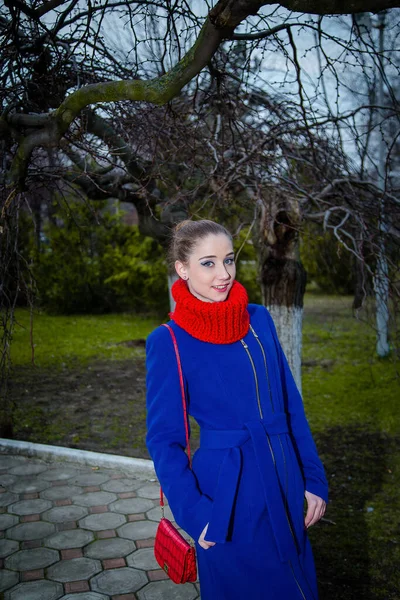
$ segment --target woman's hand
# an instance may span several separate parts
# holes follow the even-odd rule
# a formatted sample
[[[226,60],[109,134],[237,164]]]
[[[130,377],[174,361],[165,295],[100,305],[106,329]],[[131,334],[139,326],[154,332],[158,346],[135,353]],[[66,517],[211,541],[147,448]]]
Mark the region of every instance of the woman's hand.
[[[311,493],[312,492],[305,491],[305,497],[307,501],[307,512],[305,518],[305,527],[307,528],[319,521],[323,516],[325,512],[326,508],[326,503],[323,499],[316,495]]]
[[[200,535],[199,539],[198,540],[199,545],[206,550],[215,545],[215,542],[206,541],[204,538],[206,534],[208,527],[208,522],[207,524]]]

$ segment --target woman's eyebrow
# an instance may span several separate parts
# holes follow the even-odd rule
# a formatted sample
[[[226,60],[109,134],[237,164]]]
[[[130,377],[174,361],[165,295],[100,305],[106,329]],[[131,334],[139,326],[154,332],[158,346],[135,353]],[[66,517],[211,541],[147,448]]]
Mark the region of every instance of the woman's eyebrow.
[[[216,255],[209,255],[198,259],[198,260],[202,260],[206,258],[217,258]],[[234,254],[233,250],[232,252],[230,252],[225,256],[228,256]]]

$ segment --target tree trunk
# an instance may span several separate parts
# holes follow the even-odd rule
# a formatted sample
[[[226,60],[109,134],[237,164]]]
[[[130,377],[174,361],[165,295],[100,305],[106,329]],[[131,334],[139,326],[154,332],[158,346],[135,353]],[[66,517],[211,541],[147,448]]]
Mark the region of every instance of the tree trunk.
[[[269,199],[268,205],[263,205],[254,241],[259,253],[259,273],[263,302],[269,311],[275,323],[278,335],[298,388],[301,394],[301,365],[303,301],[306,283],[306,273],[299,259],[299,227],[301,219],[297,204],[291,203],[279,197]]]
[[[169,273],[168,276],[168,289],[169,293],[170,311],[173,311],[175,307],[175,302],[172,296],[171,289],[171,288],[173,284],[178,278],[179,277],[177,273],[175,272],[173,273]]]

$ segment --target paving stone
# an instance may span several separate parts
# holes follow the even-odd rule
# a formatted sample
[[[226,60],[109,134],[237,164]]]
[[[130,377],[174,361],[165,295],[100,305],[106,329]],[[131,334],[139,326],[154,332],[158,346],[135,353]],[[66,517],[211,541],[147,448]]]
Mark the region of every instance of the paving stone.
[[[39,498],[39,492],[35,492],[31,493],[24,493],[20,494],[21,500],[28,500],[35,499]]]
[[[146,513],[147,518],[153,521],[160,521],[161,515],[161,511],[160,506],[155,506],[157,507],[154,507]],[[174,521],[175,520],[171,510],[169,506],[165,506],[164,509],[164,513],[165,517],[172,521]]]
[[[88,592],[90,591],[90,587],[88,581],[84,580],[80,581],[66,582],[64,585],[64,590],[66,593],[83,592]]]
[[[117,513],[109,513],[93,514],[88,516],[84,518],[79,521],[79,525],[81,528],[88,529],[94,531],[100,531],[108,529],[113,529],[118,527],[126,522],[126,518],[122,515]]]
[[[5,492],[5,493],[0,494],[0,507],[6,507],[15,502],[19,499],[17,494],[9,492]]]
[[[104,570],[115,569],[124,567],[128,566],[126,564],[125,558],[119,557],[121,558],[106,559],[102,561],[102,565]]]
[[[58,507],[59,506],[67,506],[72,505],[72,500],[70,499],[64,499],[62,500],[54,500],[53,504]]]
[[[26,581],[31,581],[40,579],[44,579],[44,569],[35,569],[37,570],[25,571],[20,573],[20,577],[21,581],[25,582]]]
[[[7,487],[8,486],[15,482],[17,478],[15,475],[10,475],[6,473],[0,475],[0,485]]]
[[[29,461],[27,457],[11,455],[1,455],[0,458],[0,469],[9,469],[20,465]]]
[[[32,514],[28,515],[22,516],[21,515],[20,520],[21,523],[32,522],[40,521],[40,514]]]
[[[46,489],[51,486],[51,483],[37,478],[31,477],[23,477],[12,484],[9,488],[10,491],[16,493],[29,493],[40,492]]]
[[[108,492],[101,492],[95,492],[83,493],[78,496],[72,496],[73,503],[76,504],[88,507],[92,506],[107,505],[116,500],[117,500],[116,494]]]
[[[61,559],[64,560],[68,560],[74,558],[79,558],[83,557],[83,553],[82,548],[74,548],[72,549],[67,549],[61,550]]]
[[[168,579],[168,576],[166,572],[161,569],[156,569],[158,570],[151,570],[147,572],[147,576],[148,576],[150,582],[154,581],[158,581]]]
[[[135,544],[130,540],[119,538],[111,538],[113,539],[99,540],[94,542],[86,547],[84,551],[85,555],[89,557],[102,560],[122,557],[126,556],[135,550]]]
[[[48,469],[48,464],[41,462],[33,463],[35,462],[29,462],[29,463],[15,467],[9,470],[9,473],[13,475],[25,475],[23,476],[32,475],[36,475]]]
[[[80,593],[68,594],[59,599],[61,600],[109,600],[109,596],[108,596],[94,592],[82,592],[84,593]]]
[[[74,548],[80,548],[93,541],[94,537],[92,532],[80,529],[73,530],[69,530],[56,533],[52,535],[45,540],[45,545],[51,548],[60,550]]]
[[[135,592],[148,582],[145,572],[126,567],[113,570],[107,570],[94,577],[91,581],[91,586],[93,590],[103,592],[110,595],[125,594]]]
[[[66,485],[62,486],[51,487],[40,493],[40,498],[45,498],[51,500],[60,500],[73,497],[83,493],[83,489],[78,486],[73,486]]]
[[[0,569],[0,593],[16,585],[19,581],[19,577],[18,573],[4,569]]]
[[[101,571],[102,569],[100,561],[84,557],[61,561],[47,569],[47,577],[50,579],[61,582],[69,582],[81,580],[87,580]]]
[[[169,579],[164,581],[152,582],[147,585],[137,593],[138,600],[164,600],[168,597],[168,600],[195,600],[198,596],[197,590],[193,584],[189,583],[181,585],[176,585]]]
[[[85,507],[73,505],[68,505],[66,506],[53,508],[47,511],[42,515],[42,519],[48,521],[55,523],[65,523],[65,522],[78,520],[82,518],[88,514],[88,511]]]
[[[137,522],[128,523],[118,528],[117,531],[118,536],[121,537],[133,540],[139,540],[154,537],[159,524],[151,521],[139,521]]]
[[[20,548],[23,550],[28,549],[32,549],[42,547],[42,540],[27,540],[29,541],[24,541],[20,542]]]
[[[8,514],[0,514],[0,530],[5,530],[13,526],[18,523],[18,517],[14,515]]]
[[[120,499],[110,504],[109,507],[111,511],[120,513],[124,514],[141,513],[151,509],[155,506],[152,501],[147,499],[141,498],[131,498],[129,499]]]
[[[48,500],[39,498],[37,499],[20,501],[13,504],[8,507],[8,512],[13,513],[19,515],[24,515],[39,514],[47,510],[52,507],[52,503]]]
[[[154,547],[155,539],[153,536],[152,538],[144,539],[135,541],[135,544],[138,549],[145,548]]]
[[[146,515],[143,513],[136,513],[138,514],[128,515],[127,514],[128,522],[129,522],[145,520],[146,519]]]
[[[137,495],[141,497],[152,499],[158,499],[160,496],[160,487],[157,483],[157,485],[153,484],[148,484],[137,489]]]
[[[28,540],[36,540],[41,539],[50,535],[55,531],[55,527],[53,524],[44,522],[35,522],[31,523],[25,523],[17,525],[7,530],[6,534],[8,538],[15,540],[23,541]]]
[[[108,506],[106,505],[102,505],[100,506],[95,506],[89,507],[89,513],[92,514],[98,514],[108,512]]]
[[[95,485],[99,485],[104,483],[110,479],[111,474],[98,473],[89,472],[77,476],[70,479],[71,484],[85,487]]]
[[[63,588],[62,584],[51,581],[43,580],[39,580],[37,581],[29,582],[20,584],[10,590],[6,591],[4,596],[4,600],[58,600],[63,594]]]
[[[79,528],[76,521],[67,521],[69,522],[60,523],[56,524],[56,529],[58,532],[70,530]]]
[[[105,491],[118,493],[135,491],[141,484],[141,482],[130,479],[120,478],[122,479],[113,479],[101,485],[101,489]]]
[[[79,472],[78,470],[70,467],[58,467],[56,468],[50,468],[43,472],[39,474],[39,478],[42,478],[48,481],[61,481],[68,480],[77,475]]]
[[[116,531],[112,529],[108,530],[98,531],[96,537],[99,539],[104,539],[113,538],[117,537]]]
[[[18,542],[6,539],[1,539],[0,542],[0,558],[4,558],[10,555],[15,552],[19,549],[19,545]]]
[[[26,571],[45,568],[59,560],[59,554],[57,551],[41,547],[41,548],[22,550],[13,554],[5,559],[5,568],[18,571]]]
[[[154,554],[154,548],[146,548],[137,550],[131,554],[126,557],[127,565],[134,568],[146,570],[150,570],[159,569],[159,565],[156,560]]]

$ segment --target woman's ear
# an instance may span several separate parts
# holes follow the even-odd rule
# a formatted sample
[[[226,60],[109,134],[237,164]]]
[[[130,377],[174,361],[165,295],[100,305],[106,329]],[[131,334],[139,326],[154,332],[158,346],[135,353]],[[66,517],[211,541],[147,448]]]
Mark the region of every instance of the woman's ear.
[[[184,264],[180,261],[176,260],[175,263],[175,269],[177,273],[182,279],[186,280],[187,278],[187,270]]]

